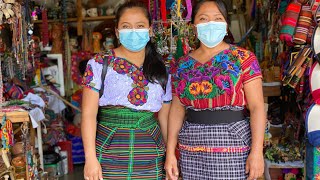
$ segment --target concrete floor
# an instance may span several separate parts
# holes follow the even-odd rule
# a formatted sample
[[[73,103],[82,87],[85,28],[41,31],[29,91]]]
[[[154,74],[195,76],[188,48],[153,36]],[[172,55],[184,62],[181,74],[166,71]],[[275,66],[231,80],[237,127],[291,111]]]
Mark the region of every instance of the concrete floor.
[[[78,165],[74,165],[74,169],[72,173],[67,173],[69,174],[65,175],[64,176],[59,178],[59,180],[83,180],[83,169],[84,165],[82,164]]]

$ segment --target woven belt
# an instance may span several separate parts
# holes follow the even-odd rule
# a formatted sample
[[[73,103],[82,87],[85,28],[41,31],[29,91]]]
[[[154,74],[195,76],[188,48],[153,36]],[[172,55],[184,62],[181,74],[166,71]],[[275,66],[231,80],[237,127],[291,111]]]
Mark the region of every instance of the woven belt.
[[[246,152],[250,150],[250,148],[249,146],[237,147],[213,147],[195,146],[190,146],[179,144],[179,148],[180,150],[184,150],[192,152],[201,152],[218,153],[229,153],[242,152]]]
[[[155,117],[153,112],[143,111],[138,111],[127,108],[105,107],[100,107],[99,110],[98,117],[98,121],[99,123],[110,127],[127,128],[132,129],[136,129],[138,128],[143,130],[153,128],[156,124],[157,126],[157,121]]]
[[[227,124],[235,122],[242,121],[244,118],[243,111],[235,111],[227,110],[217,111],[205,110],[197,111],[190,109],[188,109],[187,112],[187,121],[191,123],[200,124]]]

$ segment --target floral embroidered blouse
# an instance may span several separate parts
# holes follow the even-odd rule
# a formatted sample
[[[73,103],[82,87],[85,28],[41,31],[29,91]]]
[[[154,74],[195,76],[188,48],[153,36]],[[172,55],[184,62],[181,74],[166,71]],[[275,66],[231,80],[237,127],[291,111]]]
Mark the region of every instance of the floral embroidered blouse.
[[[99,106],[108,106],[106,105],[122,106],[138,110],[145,110],[153,112],[158,112],[161,108],[163,103],[167,103],[172,100],[171,81],[171,76],[169,76],[165,92],[159,83],[150,83],[144,76],[142,67],[138,67],[127,60],[126,59],[115,56],[113,50],[104,55],[96,55],[93,59],[89,60],[87,66],[83,79],[83,85],[98,92],[102,86],[101,77],[103,66],[103,59],[107,57],[108,66],[104,84],[104,91],[102,96],[99,100]]]
[[[256,56],[251,52],[236,46],[230,45],[230,48],[224,50],[210,59],[210,60],[203,64],[197,61],[189,55],[181,58],[176,62],[174,62],[171,69],[173,86],[172,89],[173,94],[177,96],[182,104],[188,108],[196,109],[227,110],[242,110],[246,104],[245,94],[243,88],[244,84],[258,78],[262,78],[261,71]]]

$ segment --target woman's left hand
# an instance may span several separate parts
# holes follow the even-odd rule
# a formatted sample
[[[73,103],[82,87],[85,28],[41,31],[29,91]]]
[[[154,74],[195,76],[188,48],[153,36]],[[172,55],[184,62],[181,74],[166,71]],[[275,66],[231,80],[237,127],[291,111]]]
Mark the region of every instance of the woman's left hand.
[[[262,176],[264,172],[264,160],[263,153],[258,153],[250,152],[250,153],[246,162],[246,173],[249,174],[248,180],[254,180]]]

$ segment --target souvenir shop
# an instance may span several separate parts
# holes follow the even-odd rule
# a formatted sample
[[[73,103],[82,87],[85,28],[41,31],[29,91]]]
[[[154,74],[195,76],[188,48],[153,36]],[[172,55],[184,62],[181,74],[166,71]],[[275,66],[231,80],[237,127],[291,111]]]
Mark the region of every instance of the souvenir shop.
[[[84,155],[80,131],[81,112],[82,78],[87,62],[93,55],[120,46],[115,34],[115,11],[127,0],[0,0],[0,169],[0,179],[8,180],[51,179],[65,178],[70,179],[72,175],[77,174],[79,178],[83,178],[82,171],[84,160]],[[225,0],[230,20],[228,36],[226,36],[225,41],[245,48],[255,53],[259,61],[263,74],[263,89],[268,122],[265,130],[265,170],[263,180],[320,180],[320,12],[320,0]],[[200,0],[139,0],[148,7],[153,19],[153,34],[152,41],[156,42],[158,52],[162,55],[165,63],[168,67],[180,57],[194,50],[199,44],[190,20],[193,5]]]

